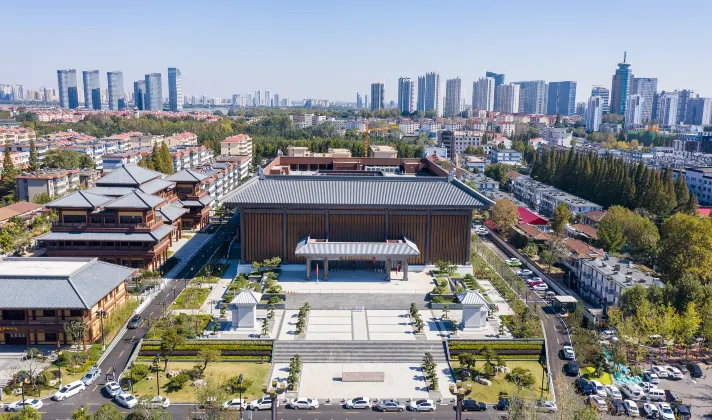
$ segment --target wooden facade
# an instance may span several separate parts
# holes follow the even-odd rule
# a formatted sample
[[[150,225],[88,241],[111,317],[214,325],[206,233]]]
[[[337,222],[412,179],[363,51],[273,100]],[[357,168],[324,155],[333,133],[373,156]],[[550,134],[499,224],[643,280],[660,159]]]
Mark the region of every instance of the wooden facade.
[[[307,236],[316,239],[327,239],[333,242],[379,242],[406,237],[414,242],[421,251],[421,256],[410,258],[409,264],[430,264],[438,260],[445,260],[455,264],[465,264],[469,262],[470,251],[471,219],[471,210],[409,210],[387,209],[333,209],[327,208],[319,210],[282,208],[239,208],[240,220],[239,235],[243,262],[250,262],[278,256],[287,263],[305,263],[305,258],[293,255],[297,242]]]

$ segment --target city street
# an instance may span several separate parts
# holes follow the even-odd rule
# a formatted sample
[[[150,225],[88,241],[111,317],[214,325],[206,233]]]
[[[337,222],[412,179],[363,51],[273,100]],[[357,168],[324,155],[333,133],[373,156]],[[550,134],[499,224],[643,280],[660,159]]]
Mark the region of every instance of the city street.
[[[208,260],[222,242],[229,237],[229,233],[234,229],[236,221],[232,221],[217,230],[201,249],[194,254],[182,270],[158,294],[142,312],[144,320],[150,317],[159,318],[175,299],[199,270]],[[64,419],[71,418],[71,412],[81,406],[88,404],[95,410],[101,405],[111,400],[102,394],[101,389],[105,383],[104,376],[84,392],[65,401],[57,402],[47,399],[41,412],[46,413],[44,417],[48,419]],[[103,374],[108,373],[115,367],[117,376],[124,370],[130,356],[139,340],[147,333],[149,327],[144,323],[140,328],[127,330],[119,340],[100,366]]]

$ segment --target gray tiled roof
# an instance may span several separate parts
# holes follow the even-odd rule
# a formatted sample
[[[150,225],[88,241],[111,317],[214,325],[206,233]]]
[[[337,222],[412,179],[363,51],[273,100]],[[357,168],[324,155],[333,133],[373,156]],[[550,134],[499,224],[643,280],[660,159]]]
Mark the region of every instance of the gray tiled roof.
[[[196,171],[188,170],[183,170],[167,177],[166,179],[170,181],[179,182],[200,182],[208,177]]]
[[[156,239],[156,241],[159,241],[168,235],[175,230],[174,226],[164,224],[151,232],[150,231],[150,235]]]
[[[473,291],[467,291],[469,292],[462,293],[457,295],[458,299],[462,304],[469,305],[483,305],[487,306],[488,304],[484,297],[480,293]]]
[[[147,209],[152,209],[164,202],[165,199],[144,193],[136,190],[124,196],[118,198],[111,202],[104,205],[105,208],[110,209],[114,208]]]
[[[164,177],[161,173],[143,168],[135,164],[127,164],[116,168],[103,177],[96,181],[96,186],[111,185],[138,186],[151,180]]]
[[[412,241],[397,242],[309,242],[308,239],[299,241],[295,250],[295,255],[312,256],[310,255],[323,256],[380,256],[384,255],[403,256],[420,256],[420,251]]]
[[[114,232],[110,233],[106,232],[49,232],[37,237],[37,240],[72,240],[96,242],[97,241],[120,241],[143,242],[156,242],[156,238],[150,233],[130,233]]]
[[[92,209],[112,200],[112,198],[90,193],[90,192],[80,190],[66,196],[53,201],[47,204],[46,207],[53,208],[87,208]]]
[[[113,197],[120,197],[130,193],[135,189],[131,187],[94,187],[85,191],[93,194],[106,196]]]
[[[458,181],[449,181],[445,178],[411,177],[348,177],[281,176],[262,179],[255,177],[238,188],[224,200],[224,204],[237,206],[244,205],[294,205],[317,206],[329,205],[395,207],[438,207],[480,208],[491,205],[491,201]]]
[[[155,194],[155,193],[170,187],[174,187],[176,183],[163,179],[157,179],[150,181],[139,186],[139,189],[143,192],[147,194]]]
[[[249,290],[243,290],[236,295],[230,303],[235,304],[256,304],[260,301],[262,294]]]
[[[210,195],[206,195],[198,200],[180,200],[180,202],[183,206],[188,207],[203,207],[208,205],[216,199]]]
[[[170,223],[176,220],[181,216],[189,211],[189,210],[179,206],[173,205],[168,205],[160,208],[158,211],[161,216],[165,222],[169,222]]]
[[[91,309],[95,304],[132,275],[136,270],[116,265],[93,260],[88,261],[86,265],[68,276],[51,277],[34,275],[26,277],[15,275],[3,275],[0,271],[0,287],[3,291],[0,295],[0,308],[9,309],[43,308],[52,309]]]

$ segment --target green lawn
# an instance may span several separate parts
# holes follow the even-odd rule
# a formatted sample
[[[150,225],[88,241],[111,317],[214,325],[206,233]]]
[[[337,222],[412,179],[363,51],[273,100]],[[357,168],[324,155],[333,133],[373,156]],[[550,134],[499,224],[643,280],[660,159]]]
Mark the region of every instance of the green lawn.
[[[607,385],[613,384],[613,379],[611,374],[605,372],[600,376],[595,376],[595,368],[591,367],[581,368],[581,376],[589,380],[597,380],[602,383],[600,384]]]
[[[209,365],[205,374],[205,379],[215,378],[223,381],[243,373],[245,380],[250,379],[252,383],[243,397],[249,400],[258,398],[262,396],[262,385],[267,382],[270,368],[270,363],[230,362],[220,362]],[[170,392],[165,387],[169,380],[162,370],[159,375],[159,381],[161,388],[160,394],[170,398],[171,402],[195,402],[195,387],[190,386],[190,382],[186,383],[180,391]],[[138,399],[143,396],[152,397],[156,395],[156,384],[155,373],[151,372],[149,376],[153,379],[145,379],[133,385],[134,394]],[[191,362],[169,362],[167,370],[190,370],[196,363]],[[149,363],[142,364],[150,365]]]
[[[177,298],[175,302],[172,306],[173,309],[198,309],[202,306],[210,291],[208,288],[193,287],[189,287],[182,292]]]
[[[487,386],[471,381],[466,381],[462,384],[472,384],[472,391],[471,398],[488,403],[496,403],[499,398],[500,392],[506,392],[512,395],[515,391],[515,385],[505,379],[505,375],[500,373],[495,378],[491,379],[493,385]],[[506,361],[509,368],[522,367],[530,370],[535,378],[535,385],[530,390],[538,395],[541,391],[541,386],[543,374],[543,370],[541,364],[537,361]],[[545,380],[544,385],[544,398],[549,398],[548,384]],[[459,362],[454,361],[450,364],[456,372],[459,371]],[[443,387],[443,397],[451,397],[449,390]],[[482,367],[479,361],[477,367]]]

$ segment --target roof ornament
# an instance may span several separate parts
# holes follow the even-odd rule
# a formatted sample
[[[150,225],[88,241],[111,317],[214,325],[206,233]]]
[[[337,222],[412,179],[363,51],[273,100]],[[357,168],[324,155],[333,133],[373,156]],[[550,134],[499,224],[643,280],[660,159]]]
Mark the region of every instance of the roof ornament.
[[[277,155],[279,157],[283,156],[283,153],[280,148],[279,150],[278,148]]]
[[[453,169],[450,170],[448,174],[448,181],[453,181],[455,176],[456,171],[454,167]]]
[[[257,168],[257,173],[258,177],[260,180],[264,180],[265,179],[265,175],[263,167],[262,168],[261,166]]]

